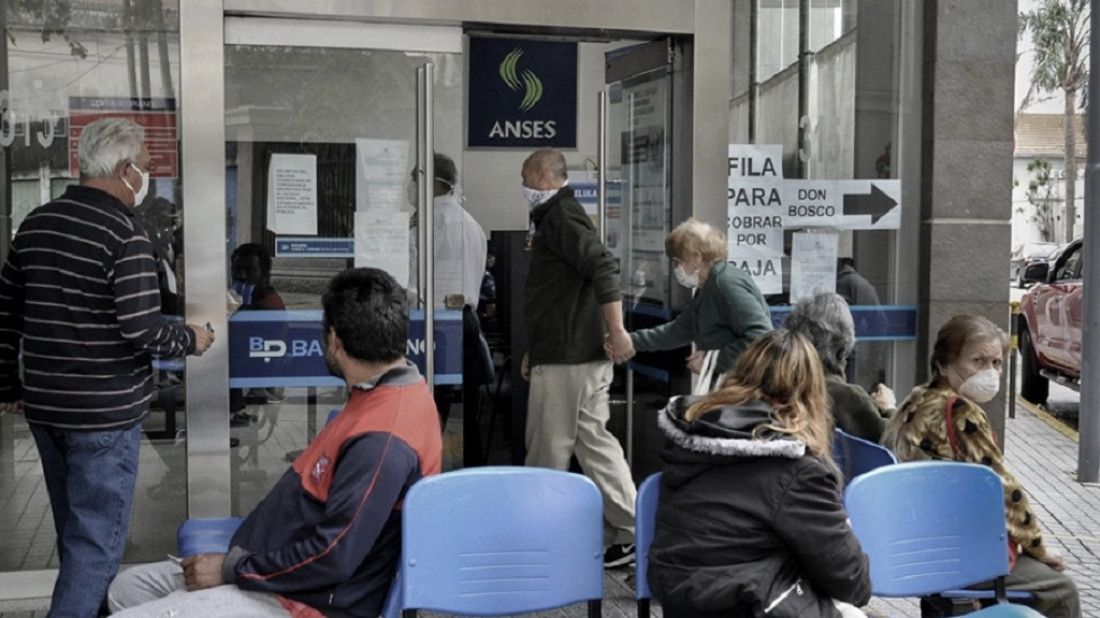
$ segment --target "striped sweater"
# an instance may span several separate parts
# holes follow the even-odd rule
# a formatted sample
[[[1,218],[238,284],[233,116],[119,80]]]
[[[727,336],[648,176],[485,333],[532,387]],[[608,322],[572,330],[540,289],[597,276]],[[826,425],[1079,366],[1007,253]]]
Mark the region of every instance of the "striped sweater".
[[[87,186],[70,186],[61,197],[36,209],[22,222],[0,275],[0,401],[24,400],[27,422],[72,429],[122,429],[141,421],[147,415],[153,391],[152,354],[174,358],[195,351],[194,335],[185,325],[168,323],[160,313],[160,297],[153,249],[144,229],[128,207],[105,192]],[[22,338],[24,375],[21,383],[18,370],[18,351]]]

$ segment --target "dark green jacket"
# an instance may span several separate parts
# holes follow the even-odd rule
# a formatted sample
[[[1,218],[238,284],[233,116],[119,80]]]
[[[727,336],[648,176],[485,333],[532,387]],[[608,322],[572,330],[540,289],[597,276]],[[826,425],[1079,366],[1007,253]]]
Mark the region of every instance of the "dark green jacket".
[[[597,232],[588,215],[574,197],[574,191],[567,185],[531,212],[533,233],[530,264],[524,291],[524,315],[528,339],[528,356],[531,367],[541,364],[574,364],[608,359],[602,347],[606,330],[601,305],[621,300],[618,262],[600,241]]]
[[[848,383],[843,375],[828,373],[826,377],[826,386],[836,427],[849,434],[878,444],[886,427],[886,420],[869,394],[860,386]]]
[[[688,306],[672,322],[653,328],[630,333],[637,351],[671,350],[694,342],[699,350],[720,349],[715,375],[723,373],[732,367],[743,351],[759,336],[772,328],[769,310],[761,293],[749,275],[743,270],[726,262],[716,262],[711,267],[707,280]]]

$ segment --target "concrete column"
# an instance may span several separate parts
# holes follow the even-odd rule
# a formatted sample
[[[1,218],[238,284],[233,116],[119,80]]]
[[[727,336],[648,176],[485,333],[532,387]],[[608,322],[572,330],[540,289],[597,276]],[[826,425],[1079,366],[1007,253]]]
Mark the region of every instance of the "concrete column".
[[[920,305],[927,308],[918,325],[918,351],[927,359],[939,327],[954,314],[966,313],[985,315],[1007,331],[1009,291],[1006,271],[1011,239],[1011,200],[1013,137],[1013,95],[1017,17],[1015,4],[994,0],[931,0],[925,4],[924,62],[920,268]],[[1006,398],[1003,393],[984,407],[996,432],[1003,436]],[[928,371],[926,362],[919,366],[922,380]]]

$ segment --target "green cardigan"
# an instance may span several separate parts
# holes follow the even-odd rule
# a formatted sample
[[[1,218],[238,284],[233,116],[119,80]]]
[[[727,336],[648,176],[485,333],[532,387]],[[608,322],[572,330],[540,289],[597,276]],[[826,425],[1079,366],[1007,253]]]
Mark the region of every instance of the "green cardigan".
[[[826,387],[830,402],[830,408],[833,414],[835,426],[849,434],[879,444],[886,425],[886,420],[869,394],[860,386],[848,383],[843,375],[828,373],[826,377]]]
[[[751,278],[744,270],[723,261],[712,264],[707,280],[688,306],[672,322],[653,328],[632,332],[631,337],[637,351],[671,350],[694,342],[699,350],[720,349],[715,372],[724,373],[734,365],[741,354],[756,338],[772,328],[769,309],[761,293]]]

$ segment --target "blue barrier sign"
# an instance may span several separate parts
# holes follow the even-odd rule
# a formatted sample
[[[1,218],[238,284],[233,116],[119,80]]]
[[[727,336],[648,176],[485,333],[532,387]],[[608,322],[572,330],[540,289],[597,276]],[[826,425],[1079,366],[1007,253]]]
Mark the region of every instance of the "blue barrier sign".
[[[314,257],[337,258],[354,258],[354,239],[346,238],[284,237],[276,238],[275,257]]]
[[[326,366],[322,341],[322,311],[242,311],[231,315],[229,322],[229,385],[234,388],[275,387],[342,386],[344,381],[331,375]],[[435,385],[460,384],[462,380],[462,311],[442,310],[435,312]],[[410,311],[410,325],[406,356],[423,372],[425,344],[424,339],[424,311]]]
[[[514,39],[469,37],[468,70],[467,141],[469,147],[541,148],[545,147],[576,148],[577,118],[577,43]]]
[[[854,321],[857,341],[904,341],[916,339],[917,319],[917,307],[906,305],[851,305],[850,310]],[[791,310],[790,306],[770,307],[773,327],[781,328]]]

